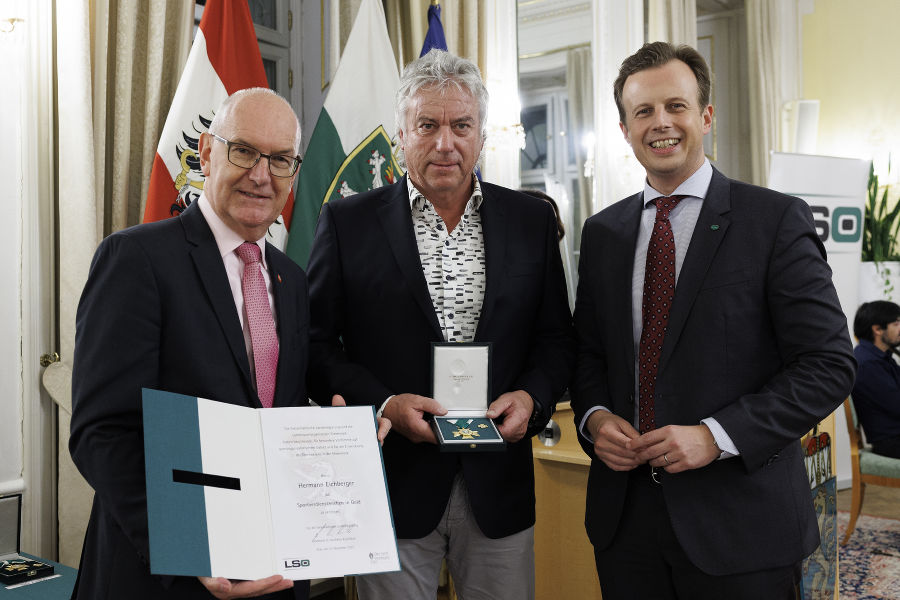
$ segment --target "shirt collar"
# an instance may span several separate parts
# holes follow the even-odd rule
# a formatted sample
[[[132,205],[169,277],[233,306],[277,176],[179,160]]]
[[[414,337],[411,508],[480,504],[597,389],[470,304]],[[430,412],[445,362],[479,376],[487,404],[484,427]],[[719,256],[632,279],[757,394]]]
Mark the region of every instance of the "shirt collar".
[[[704,199],[708,190],[711,181],[713,170],[709,160],[705,158],[703,164],[687,179],[683,182],[673,191],[672,196],[677,195]],[[645,208],[652,201],[657,198],[667,196],[656,190],[650,186],[649,181],[645,180],[645,185],[643,199]]]
[[[263,267],[267,269],[266,253],[265,248],[265,237],[258,240],[245,240],[238,234],[225,224],[215,211],[210,202],[202,192],[197,202],[198,202],[199,208],[207,222],[214,236],[220,255],[222,258],[234,252],[240,245],[246,241],[250,241],[256,243],[259,247],[261,251],[261,262]]]
[[[426,200],[425,196],[417,189],[409,177],[407,176],[406,180],[411,210],[423,210]],[[478,211],[483,201],[483,197],[480,186],[480,181],[473,174],[474,184],[472,193],[466,207],[465,212]]]

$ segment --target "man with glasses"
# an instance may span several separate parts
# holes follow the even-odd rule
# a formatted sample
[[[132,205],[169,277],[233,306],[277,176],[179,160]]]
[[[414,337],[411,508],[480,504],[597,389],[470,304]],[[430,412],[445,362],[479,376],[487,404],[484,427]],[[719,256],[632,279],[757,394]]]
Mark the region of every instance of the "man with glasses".
[[[225,101],[199,143],[199,159],[206,179],[203,194],[177,218],[130,228],[107,237],[96,252],[78,310],[73,380],[73,407],[70,449],[75,463],[96,492],[73,598],[215,598],[260,597],[283,600],[308,597],[308,582],[284,580],[279,574],[259,581],[231,582],[225,579],[158,576],[150,574],[141,411],[141,387],[154,388],[251,407],[299,405],[306,402],[308,312],[306,275],[296,264],[264,240],[268,228],[282,212],[299,166],[300,125],[288,102],[270,90],[257,88],[237,92]]]

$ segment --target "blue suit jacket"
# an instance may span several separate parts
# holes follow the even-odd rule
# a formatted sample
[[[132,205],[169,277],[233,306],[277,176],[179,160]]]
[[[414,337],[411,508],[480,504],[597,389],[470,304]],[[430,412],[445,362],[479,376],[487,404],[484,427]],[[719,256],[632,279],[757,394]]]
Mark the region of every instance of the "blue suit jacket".
[[[434,444],[415,444],[396,432],[389,435],[383,448],[394,520],[399,538],[420,538],[433,531],[444,511],[456,472],[463,472],[475,520],[487,537],[495,538],[511,535],[534,524],[534,482],[530,436],[535,434],[549,419],[570,378],[574,357],[574,341],[553,211],[544,201],[483,182],[481,208],[486,264],[486,290],[474,341],[492,343],[491,400],[510,390],[524,389],[541,405],[539,424],[521,441],[508,445],[504,452],[472,453],[441,453]],[[418,253],[405,177],[393,185],[325,204],[320,216],[308,270],[312,319],[309,382],[312,399],[326,403],[333,393],[342,393],[349,404],[381,405],[389,395],[403,393],[431,395],[431,343],[443,340]]]
[[[73,377],[73,408],[70,443],[73,461],[96,492],[73,599],[124,598],[134,599],[213,598],[195,578],[150,575],[141,408],[141,387],[148,387],[252,407],[262,407],[253,387],[244,339],[225,269],[211,230],[195,202],[179,217],[130,228],[107,237],[98,248],[78,307]],[[280,348],[274,407],[308,404],[304,378],[308,349],[308,304],[306,276],[300,268],[274,247],[267,245],[266,258],[272,275]],[[293,590],[272,598],[306,598],[309,583],[297,581]]]
[[[818,544],[818,531],[798,439],[839,405],[852,386],[855,366],[846,325],[808,206],[800,199],[732,180],[715,171],[679,276],[659,364],[655,405],[657,426],[698,424],[702,418],[715,417],[736,444],[741,457],[716,461],[704,468],[664,477],[663,490],[675,533],[693,563],[708,574],[721,575],[791,565],[811,553]],[[593,406],[606,406],[631,423],[634,418],[634,346],[632,329],[631,286],[635,247],[643,203],[641,193],[617,203],[586,221],[583,234],[575,317],[579,348],[572,392],[576,425]],[[579,439],[592,460],[587,493],[586,529],[593,544],[603,549],[612,542],[622,510],[628,474],[611,470],[595,457],[590,442]]]

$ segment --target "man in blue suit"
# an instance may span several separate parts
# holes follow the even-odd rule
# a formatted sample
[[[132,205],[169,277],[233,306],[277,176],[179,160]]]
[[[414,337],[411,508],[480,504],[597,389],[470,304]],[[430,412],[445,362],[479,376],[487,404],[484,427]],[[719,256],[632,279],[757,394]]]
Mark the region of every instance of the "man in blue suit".
[[[326,203],[321,212],[309,265],[311,316],[310,390],[312,398],[324,401],[338,392],[351,404],[375,405],[394,425],[384,445],[384,458],[403,571],[359,578],[361,600],[435,598],[442,558],[446,558],[460,597],[525,600],[534,596],[533,526],[536,518],[531,438],[547,423],[570,378],[575,353],[554,212],[547,202],[475,179],[474,169],[484,142],[487,92],[475,64],[435,49],[406,67],[401,79],[397,105],[398,134],[408,173],[393,185]],[[488,416],[496,419],[507,446],[502,452],[440,452],[427,418],[447,412],[431,396],[431,344],[435,342],[487,342],[493,344]]]
[[[575,317],[579,354],[571,393],[580,442],[592,460],[587,491],[586,528],[593,547],[604,600],[630,598],[731,599],[794,599],[800,561],[818,546],[819,537],[798,439],[838,406],[851,388],[855,367],[846,325],[808,206],[802,200],[728,179],[707,162],[702,143],[711,126],[710,75],[704,59],[691,47],[649,43],[623,62],[614,89],[623,133],[647,175],[644,190],[591,217],[584,226]]]
[[[159,576],[150,574],[141,407],[141,387],[154,388],[251,407],[305,405],[309,318],[306,276],[299,267],[265,240],[266,230],[281,213],[299,165],[300,129],[291,105],[271,90],[256,88],[235,93],[224,102],[199,144],[199,157],[206,180],[203,195],[179,217],[127,229],[106,237],[96,252],[78,310],[73,380],[73,407],[70,444],[73,461],[96,492],[73,598],[180,599],[261,597],[282,600],[308,597],[308,581],[291,582],[277,575],[257,581],[231,582],[226,579]],[[274,328],[277,344],[261,345],[250,325],[241,286],[247,276],[239,253],[245,246],[258,257],[256,275],[262,275],[259,306],[268,298],[268,326]],[[274,371],[274,386],[260,371],[264,363]],[[277,356],[277,366],[259,357],[269,352]]]

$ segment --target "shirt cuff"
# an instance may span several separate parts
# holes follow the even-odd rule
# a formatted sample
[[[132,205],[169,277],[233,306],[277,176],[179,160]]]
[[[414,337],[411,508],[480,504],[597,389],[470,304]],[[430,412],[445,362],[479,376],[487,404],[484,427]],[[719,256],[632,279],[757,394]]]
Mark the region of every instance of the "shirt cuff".
[[[579,424],[578,429],[580,435],[593,444],[594,440],[590,434],[586,429],[587,421],[591,414],[599,410],[602,410],[608,412],[612,412],[604,406],[595,406],[588,410],[584,416]]]
[[[716,445],[721,450],[719,460],[741,455],[732,440],[715,418],[709,417],[700,421],[707,426],[714,437]]]
[[[376,412],[376,418],[381,418],[385,409],[387,405],[394,396],[395,395],[391,395],[384,401],[380,407]]]

